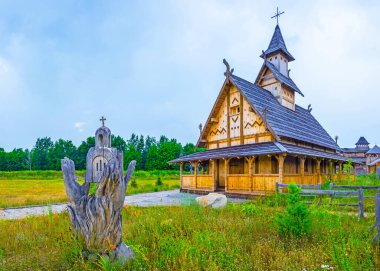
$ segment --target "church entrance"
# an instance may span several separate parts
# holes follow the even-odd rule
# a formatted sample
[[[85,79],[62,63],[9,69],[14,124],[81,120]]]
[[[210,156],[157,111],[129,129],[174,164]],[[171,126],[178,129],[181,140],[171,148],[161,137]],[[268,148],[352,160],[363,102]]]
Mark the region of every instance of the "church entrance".
[[[225,186],[226,175],[225,170],[224,161],[219,159],[218,159],[216,164],[217,168],[217,189],[219,189],[219,188],[224,190]]]

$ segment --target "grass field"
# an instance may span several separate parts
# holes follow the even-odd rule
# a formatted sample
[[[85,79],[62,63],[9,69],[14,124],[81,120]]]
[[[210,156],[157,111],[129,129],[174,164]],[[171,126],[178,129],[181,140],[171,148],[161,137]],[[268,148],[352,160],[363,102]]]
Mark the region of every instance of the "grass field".
[[[66,202],[67,200],[62,177],[62,173],[58,171],[26,171],[22,172],[0,172],[0,208],[41,204],[46,204]],[[163,171],[150,172],[136,171],[133,178],[138,187],[132,187],[131,181],[127,190],[127,194],[133,194],[150,192],[168,190],[179,188],[179,175],[177,172]],[[80,182],[83,182],[84,171],[79,171],[77,174]],[[161,176],[164,185],[156,185],[157,176]]]
[[[357,217],[334,212],[326,207],[311,207],[311,234],[304,237],[282,237],[278,235],[275,218],[278,213],[284,212],[284,208],[273,204],[274,200],[269,198],[242,205],[229,204],[226,209],[218,210],[198,207],[194,205],[178,207],[159,207],[143,208],[129,207],[123,210],[123,237],[125,242],[133,248],[136,253],[136,259],[124,267],[109,266],[109,263],[98,260],[91,263],[84,261],[81,256],[82,247],[73,239],[68,214],[22,219],[24,220],[8,221],[0,220],[0,228],[5,230],[0,231],[0,270],[49,270],[374,270],[378,267],[379,247],[371,244],[371,239],[375,234],[368,231],[374,222],[374,216],[358,221]],[[249,212],[244,212],[250,204]]]

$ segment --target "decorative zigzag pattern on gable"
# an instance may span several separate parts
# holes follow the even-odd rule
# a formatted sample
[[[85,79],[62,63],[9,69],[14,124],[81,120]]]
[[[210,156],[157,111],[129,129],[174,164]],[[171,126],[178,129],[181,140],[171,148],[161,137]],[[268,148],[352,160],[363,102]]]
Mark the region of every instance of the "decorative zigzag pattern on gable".
[[[239,103],[238,99],[235,97],[232,102],[233,105],[235,102]]]
[[[216,131],[211,131],[210,134],[211,136],[214,135],[222,134],[224,132],[225,134],[226,130],[225,128],[224,128],[220,130],[218,129],[214,130]]]
[[[255,126],[256,123],[259,127],[260,126],[264,123],[261,121],[261,123],[260,123],[256,121],[252,123],[247,123],[244,128],[247,128],[248,126],[253,127]]]

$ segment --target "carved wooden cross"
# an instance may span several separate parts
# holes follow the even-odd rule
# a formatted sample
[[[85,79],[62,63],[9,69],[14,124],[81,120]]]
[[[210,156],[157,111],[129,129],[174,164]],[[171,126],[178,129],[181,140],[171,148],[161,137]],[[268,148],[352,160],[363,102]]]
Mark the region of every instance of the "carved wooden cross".
[[[106,120],[106,119],[103,115],[100,120],[102,122],[102,126],[104,126],[104,124]]]
[[[280,15],[284,14],[284,12],[279,12],[279,10],[277,6],[277,11],[275,15],[270,18],[273,18],[271,19],[276,18],[277,22],[277,26],[278,24],[278,19]]]

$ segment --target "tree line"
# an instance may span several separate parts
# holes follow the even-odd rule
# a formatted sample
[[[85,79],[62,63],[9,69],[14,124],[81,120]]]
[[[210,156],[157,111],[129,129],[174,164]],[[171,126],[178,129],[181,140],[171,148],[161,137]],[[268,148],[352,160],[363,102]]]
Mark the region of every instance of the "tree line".
[[[89,137],[77,147],[70,140],[58,139],[54,143],[50,137],[38,138],[34,146],[31,150],[19,148],[7,152],[0,148],[0,171],[37,170],[61,170],[61,159],[65,157],[72,159],[75,163],[76,169],[81,170],[86,169],[86,156],[89,149],[95,146],[95,137]],[[179,156],[191,154],[196,151],[194,144],[188,143],[183,146],[175,139],[169,139],[162,135],[158,140],[154,137],[132,134],[128,141],[119,136],[111,135],[112,147],[116,148],[124,153],[124,167],[128,166],[129,162],[133,160],[137,161],[136,170],[163,170],[178,169],[178,165],[169,165],[168,161],[178,158]]]

